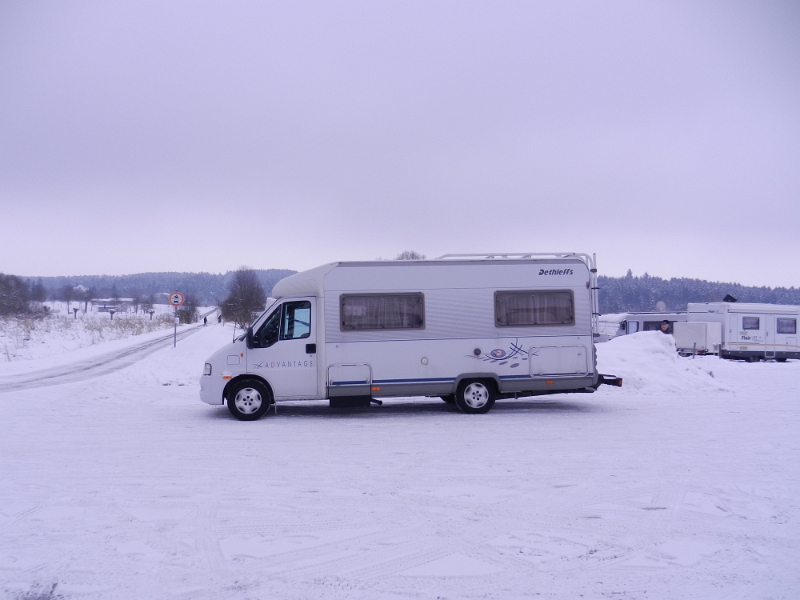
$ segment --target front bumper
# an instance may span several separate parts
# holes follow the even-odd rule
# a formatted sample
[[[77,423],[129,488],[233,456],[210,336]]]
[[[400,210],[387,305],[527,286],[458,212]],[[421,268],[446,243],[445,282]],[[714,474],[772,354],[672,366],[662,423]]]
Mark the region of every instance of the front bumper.
[[[200,397],[203,402],[212,405],[220,405],[224,404],[225,400],[223,396],[223,390],[230,379],[225,379],[218,375],[212,375],[208,376],[204,375],[200,377]]]

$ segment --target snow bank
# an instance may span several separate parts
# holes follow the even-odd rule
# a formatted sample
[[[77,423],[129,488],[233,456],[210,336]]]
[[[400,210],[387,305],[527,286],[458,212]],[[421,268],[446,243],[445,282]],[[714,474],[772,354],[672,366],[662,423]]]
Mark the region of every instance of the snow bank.
[[[731,388],[717,381],[714,377],[713,369],[708,369],[708,361],[694,361],[690,358],[684,358],[677,355],[674,337],[657,331],[648,331],[615,338],[606,343],[596,345],[598,367],[599,373],[612,374],[623,378],[623,386],[622,390],[639,394],[695,394],[699,392],[715,393],[720,392],[732,392]]]

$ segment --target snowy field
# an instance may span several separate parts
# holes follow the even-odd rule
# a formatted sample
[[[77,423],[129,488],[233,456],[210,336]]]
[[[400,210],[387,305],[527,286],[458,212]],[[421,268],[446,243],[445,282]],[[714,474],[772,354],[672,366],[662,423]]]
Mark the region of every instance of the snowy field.
[[[3,598],[124,599],[443,598],[792,599],[800,596],[800,363],[733,363],[712,358],[680,359],[671,350],[668,337],[656,332],[627,336],[598,346],[602,371],[626,377],[624,389],[605,388],[597,393],[500,402],[486,415],[464,415],[437,399],[401,399],[367,409],[335,412],[322,401],[278,406],[278,412],[252,424],[234,420],[225,408],[201,404],[197,379],[206,357],[231,339],[232,328],[213,325],[188,330],[176,349],[164,344],[107,374],[36,382],[29,374],[53,366],[49,359],[28,362],[26,384],[9,391],[16,372],[0,372],[0,594]]]
[[[91,307],[86,313],[82,311],[83,303],[73,302],[70,307],[79,309],[77,313],[69,311],[66,302],[47,302],[43,305],[50,311],[46,316],[35,318],[14,317],[0,318],[0,364],[56,356],[74,350],[172,327],[173,319],[173,309],[166,305],[153,305],[154,313],[152,317],[144,312],[118,312],[112,320],[109,312],[98,312]]]

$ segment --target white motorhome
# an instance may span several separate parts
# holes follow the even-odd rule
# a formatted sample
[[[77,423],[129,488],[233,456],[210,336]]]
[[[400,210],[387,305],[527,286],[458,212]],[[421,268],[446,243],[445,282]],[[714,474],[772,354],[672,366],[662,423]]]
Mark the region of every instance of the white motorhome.
[[[605,314],[598,317],[598,342],[605,342],[618,336],[632,334],[641,331],[658,331],[665,320],[669,324],[666,333],[673,333],[674,323],[679,322],[685,322],[687,318],[686,312],[672,312],[668,313],[660,312],[628,312],[624,313]]]
[[[800,306],[731,302],[712,302],[708,303],[688,303],[688,322],[700,322],[721,323],[722,338],[719,351],[721,358],[739,359],[754,362],[761,360],[773,359],[782,362],[790,358],[800,358],[800,346],[798,346],[797,323],[800,318]]]
[[[274,301],[244,334],[209,358],[201,378],[201,400],[214,406],[226,403],[234,416],[244,421],[260,418],[276,400],[330,399],[331,406],[367,405],[389,396],[438,396],[467,413],[487,413],[496,399],[559,392],[592,392],[601,384],[621,385],[621,380],[597,373],[593,340],[597,302],[595,258],[582,254],[448,255],[435,260],[332,263],[285,278],[273,288]]]

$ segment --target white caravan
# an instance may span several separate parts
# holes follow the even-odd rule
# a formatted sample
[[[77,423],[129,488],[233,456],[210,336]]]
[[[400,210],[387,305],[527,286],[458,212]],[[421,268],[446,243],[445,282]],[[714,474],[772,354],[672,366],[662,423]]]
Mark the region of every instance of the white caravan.
[[[438,396],[467,413],[486,413],[497,399],[560,392],[592,392],[601,384],[621,385],[621,379],[597,374],[593,338],[596,328],[596,272],[594,258],[584,254],[564,253],[556,254],[448,255],[435,260],[332,263],[285,278],[273,288],[274,301],[242,336],[207,359],[201,381],[201,400],[214,406],[226,403],[234,416],[244,421],[260,418],[276,400],[330,399],[331,406],[367,405],[389,396]]]
[[[722,339],[722,324],[718,322],[675,322],[673,333],[678,354],[682,356],[692,356],[698,354],[718,354]]]
[[[636,333],[640,331],[658,331],[665,320],[669,322],[667,333],[673,333],[674,323],[679,322],[685,322],[687,318],[686,312],[657,313],[653,312],[629,312],[625,313],[606,314],[598,316],[598,342],[605,342],[618,336]]]
[[[798,346],[797,323],[800,318],[800,306],[729,302],[713,302],[709,303],[688,303],[688,322],[712,322],[721,324],[722,340],[719,351],[722,358],[740,359],[755,362],[760,360],[773,359],[782,362],[789,358],[800,358],[800,346]]]

